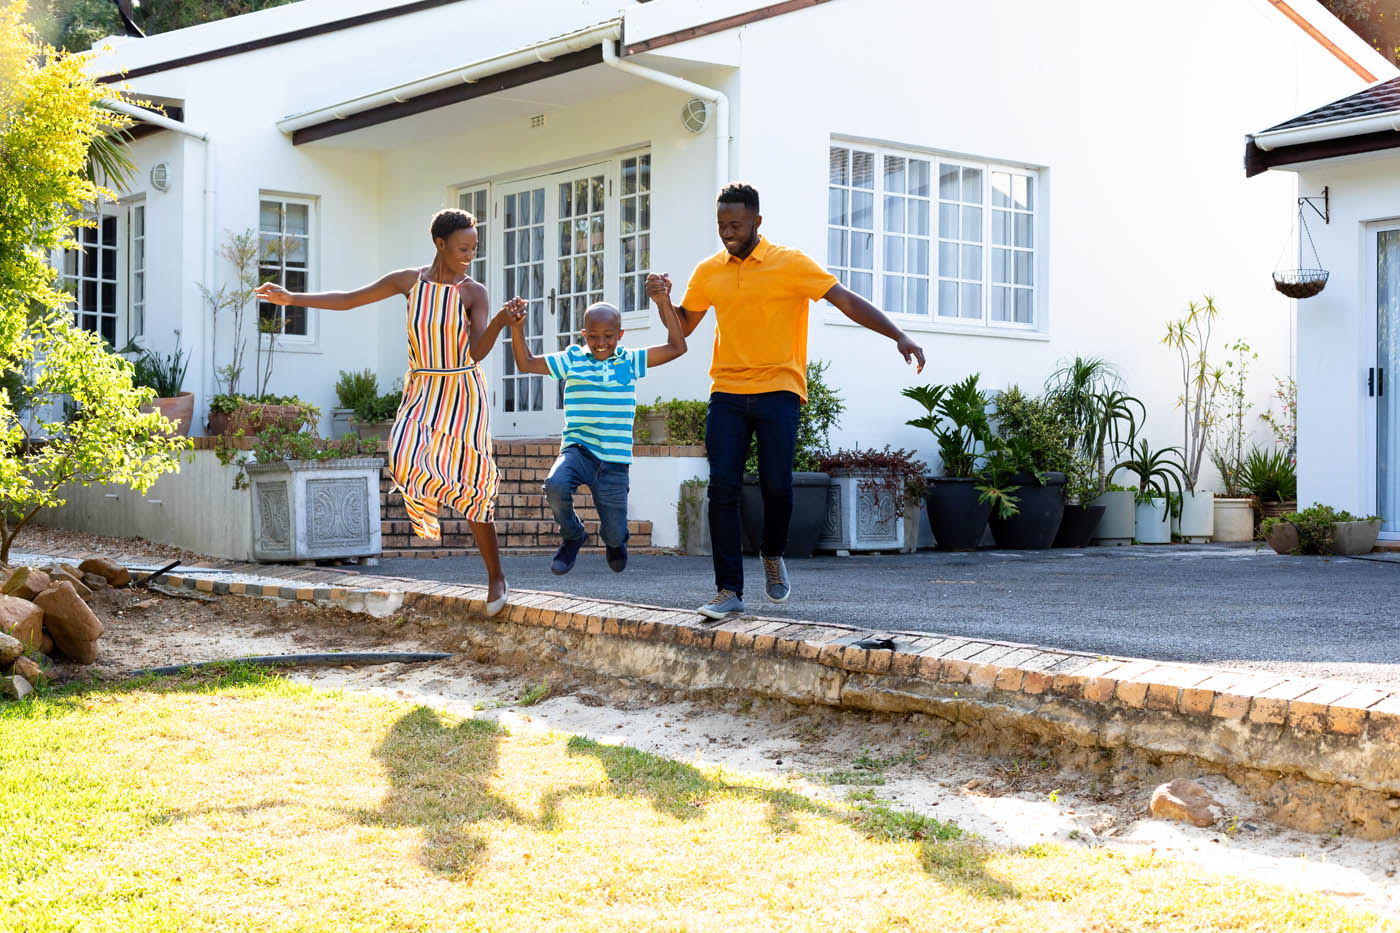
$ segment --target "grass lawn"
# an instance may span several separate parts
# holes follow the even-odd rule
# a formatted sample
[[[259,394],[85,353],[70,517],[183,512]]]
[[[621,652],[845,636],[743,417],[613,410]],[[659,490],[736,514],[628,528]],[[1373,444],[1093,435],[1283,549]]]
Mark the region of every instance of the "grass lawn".
[[[1396,930],[1325,899],[1252,883],[1203,876],[1197,868],[1150,857],[1041,846],[1015,852],[988,848],[948,824],[882,807],[867,790],[847,806],[820,802],[786,787],[569,736],[509,733],[486,721],[454,719],[420,706],[294,685],[279,677],[236,669],[218,676],[77,689],[0,709],[0,930],[189,930],[193,929],[782,930]]]

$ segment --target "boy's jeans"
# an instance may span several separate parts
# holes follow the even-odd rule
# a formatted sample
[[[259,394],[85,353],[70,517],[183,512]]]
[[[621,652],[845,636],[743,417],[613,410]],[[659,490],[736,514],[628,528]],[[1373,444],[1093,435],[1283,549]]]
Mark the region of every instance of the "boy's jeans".
[[[565,541],[577,540],[585,536],[585,529],[573,507],[573,494],[579,485],[587,485],[591,490],[600,521],[600,534],[606,546],[617,547],[625,544],[628,538],[627,519],[627,505],[629,488],[629,464],[604,461],[580,445],[574,444],[564,448],[552,467],[544,483],[543,489]]]
[[[710,468],[708,506],[716,589],[727,589],[743,597],[743,574],[739,501],[744,467],[751,437],[756,436],[760,488],[764,506],[763,535],[760,550],[763,556],[778,557],[785,551],[793,501],[792,471],[801,398],[789,390],[752,394],[712,393],[709,402],[705,440]]]

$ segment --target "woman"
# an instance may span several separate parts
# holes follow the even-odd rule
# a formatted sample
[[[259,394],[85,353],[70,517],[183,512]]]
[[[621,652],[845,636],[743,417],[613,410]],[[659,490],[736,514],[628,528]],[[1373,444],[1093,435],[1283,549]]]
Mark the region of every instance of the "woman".
[[[477,363],[491,351],[501,330],[524,316],[526,303],[518,297],[509,300],[494,317],[489,314],[486,289],[467,274],[479,241],[474,218],[469,212],[449,208],[435,214],[429,228],[437,253],[430,267],[394,271],[371,284],[350,292],[292,293],[271,282],[257,287],[256,298],[275,304],[348,310],[400,294],[407,296],[409,367],[389,446],[390,471],[418,537],[440,540],[439,509],[444,504],[465,516],[488,571],[487,616],[494,616],[504,607],[509,591],[500,563],[493,519],[498,476],[488,424],[489,398],[485,377]]]

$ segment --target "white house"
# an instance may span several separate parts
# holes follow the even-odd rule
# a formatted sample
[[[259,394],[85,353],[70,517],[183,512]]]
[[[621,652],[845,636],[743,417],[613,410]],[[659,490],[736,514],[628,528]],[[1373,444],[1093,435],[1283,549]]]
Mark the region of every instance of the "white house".
[[[1301,262],[1313,267],[1313,249],[1329,275],[1322,293],[1297,303],[1297,340],[1299,502],[1320,502],[1362,514],[1380,514],[1384,538],[1400,539],[1400,341],[1400,131],[1400,79],[1390,79],[1251,135],[1246,147],[1246,169],[1253,176],[1275,168],[1297,177],[1300,196],[1312,198],[1322,216],[1304,206],[1313,243],[1300,242]]]
[[[1222,308],[1221,336],[1246,336],[1261,354],[1256,403],[1292,364],[1291,304],[1266,279],[1291,217],[1295,179],[1277,172],[1248,182],[1239,173],[1238,127],[1267,124],[1395,75],[1397,70],[1312,0],[1183,0],[1168,7],[1097,0],[786,0],[415,0],[304,0],[295,4],[142,39],[112,38],[92,68],[167,109],[130,147],[140,169],[136,185],[104,217],[91,260],[70,259],[82,324],[169,351],[177,329],[195,356],[188,375],[202,418],[229,347],[215,344],[198,285],[226,282],[231,270],[215,253],[227,232],[254,229],[297,238],[297,248],[266,270],[294,289],[344,289],[432,258],[427,219],[445,205],[471,208],[484,226],[476,271],[496,303],[516,293],[529,299],[535,346],[551,351],[569,342],[582,306],[601,297],[622,307],[630,343],[663,339],[640,288],[646,270],[671,272],[679,295],[695,262],[718,249],[712,201],[720,183],[740,177],[761,190],[766,235],[807,251],[895,318],[928,352],[929,369],[917,378],[885,339],[852,326],[832,307],[813,307],[810,356],[826,360],[848,407],[836,443],[914,447],[932,459],[932,437],[903,424],[918,413],[898,392],[916,381],[952,381],[978,370],[986,385],[1038,388],[1061,359],[1094,354],[1114,360],[1151,413],[1147,432],[1155,448],[1181,442],[1174,356],[1159,343],[1165,322],[1205,293]],[[337,371],[370,367],[388,387],[406,368],[402,305],[392,301],[351,313],[308,310],[285,317],[270,389],[333,407]],[[501,438],[557,435],[560,396],[539,377],[517,375],[503,345],[490,357],[494,433]],[[640,397],[705,398],[712,323],[695,332],[689,355],[648,377]]]

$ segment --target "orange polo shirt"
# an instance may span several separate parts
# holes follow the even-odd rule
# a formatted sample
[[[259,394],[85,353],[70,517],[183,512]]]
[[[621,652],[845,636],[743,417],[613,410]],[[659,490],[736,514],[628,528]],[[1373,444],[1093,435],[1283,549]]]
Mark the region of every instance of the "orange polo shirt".
[[[808,321],[810,302],[821,299],[838,280],[800,250],[772,244],[761,236],[753,251],[742,261],[723,250],[700,263],[691,275],[681,307],[696,313],[715,308],[716,328],[711,369],[712,392],[751,394],[783,390],[796,392],[805,404]]]

